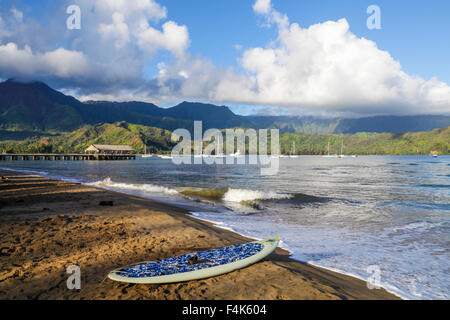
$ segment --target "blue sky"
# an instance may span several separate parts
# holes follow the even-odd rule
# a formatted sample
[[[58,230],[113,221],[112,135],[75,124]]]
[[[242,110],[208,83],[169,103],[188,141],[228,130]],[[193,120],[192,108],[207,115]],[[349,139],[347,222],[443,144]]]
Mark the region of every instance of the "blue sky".
[[[434,76],[450,84],[450,1],[444,0],[427,1],[423,0],[402,1],[358,0],[318,0],[314,1],[290,0],[272,0],[278,11],[286,13],[292,21],[296,21],[303,27],[322,22],[344,18],[348,20],[352,32],[359,36],[375,41],[380,49],[389,51],[394,58],[400,61],[405,71],[428,79]],[[188,26],[192,42],[190,51],[213,59],[217,65],[239,67],[237,61],[238,55],[233,46],[239,44],[250,47],[263,46],[276,36],[276,30],[259,28],[260,19],[252,11],[252,1],[246,0],[185,1],[163,0],[159,2],[168,8],[171,18]],[[382,15],[382,30],[369,30],[366,25],[366,21],[369,16],[365,11],[370,4],[376,4],[380,7]]]
[[[410,1],[323,0],[311,1],[289,0],[190,0],[141,0],[129,1],[87,0],[2,0],[0,5],[0,58],[0,79],[11,77],[42,80],[82,99],[135,100],[150,101],[165,106],[184,100],[192,100],[231,105],[237,111],[248,114],[258,110],[276,114],[283,110],[288,113],[337,114],[385,114],[393,110],[400,114],[450,112],[450,54],[450,1],[443,0],[427,1],[418,0]],[[66,30],[65,23],[68,15],[64,12],[69,4],[80,5],[82,30]],[[369,30],[366,25],[368,6],[374,4],[381,8],[381,30]],[[258,2],[262,10],[255,9]]]

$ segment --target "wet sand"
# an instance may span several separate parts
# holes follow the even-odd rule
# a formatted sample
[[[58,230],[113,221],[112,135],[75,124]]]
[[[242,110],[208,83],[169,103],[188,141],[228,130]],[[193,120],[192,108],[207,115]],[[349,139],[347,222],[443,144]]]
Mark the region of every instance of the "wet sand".
[[[228,300],[245,299],[400,299],[382,289],[368,289],[366,283],[358,279],[292,260],[287,252],[279,248],[264,260],[251,266],[217,277],[189,282],[161,285],[138,285],[118,283],[105,278],[109,271],[115,268],[137,262],[160,259],[191,252],[247,242],[251,240],[235,233],[215,227],[211,224],[191,217],[186,210],[149,200],[68,182],[57,181],[38,176],[0,170],[0,175],[7,179],[0,179],[0,299],[224,299]],[[80,266],[81,273],[81,290],[68,290],[66,281],[70,276],[65,270],[72,265]],[[113,201],[113,206],[98,204],[102,202]]]

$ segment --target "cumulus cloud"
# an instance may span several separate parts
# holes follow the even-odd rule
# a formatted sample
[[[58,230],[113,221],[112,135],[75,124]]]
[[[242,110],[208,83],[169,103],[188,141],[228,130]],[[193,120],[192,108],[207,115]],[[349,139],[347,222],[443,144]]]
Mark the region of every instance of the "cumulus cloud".
[[[269,0],[257,0],[253,6],[255,13],[262,15],[268,25],[276,25],[279,36],[266,47],[250,48],[244,51],[240,60],[243,68],[248,72],[244,75],[237,75],[229,71],[223,73],[219,80],[215,73],[206,68],[208,75],[215,86],[208,91],[208,98],[214,101],[226,102],[284,106],[295,112],[324,112],[352,114],[375,114],[448,113],[450,109],[450,86],[434,78],[430,80],[410,76],[403,71],[400,64],[386,51],[380,50],[375,42],[358,37],[351,32],[348,22],[344,19],[316,24],[304,29],[299,24],[290,22],[287,16],[275,10]]]
[[[280,28],[284,28],[288,26],[289,20],[287,16],[277,11],[272,7],[271,0],[256,0],[253,5],[253,9],[255,13],[265,16],[266,20],[265,26],[269,27],[273,24],[277,24]]]
[[[146,54],[151,55],[160,50],[166,50],[171,52],[177,56],[181,56],[190,45],[188,29],[183,25],[179,25],[173,21],[168,21],[163,24],[160,29],[150,24],[157,23],[163,19],[167,18],[167,9],[161,6],[153,0],[138,0],[132,1],[118,0],[114,1],[102,0],[93,2],[90,0],[79,0],[85,6],[90,6],[94,9],[96,22],[104,20],[107,21],[111,19],[112,23],[100,23],[99,27],[99,31],[102,37],[108,41],[113,40],[116,48],[123,48],[127,45],[136,46]]]
[[[109,16],[117,12],[122,14],[127,20],[132,19],[136,20],[136,18],[140,20],[142,17],[157,22],[167,17],[167,9],[157,3],[153,0],[135,0],[131,1],[127,0],[99,0],[95,1],[87,0],[81,0],[77,2],[86,7],[94,6],[96,14]]]
[[[159,26],[160,22],[167,18],[167,9],[152,0],[123,1],[121,0],[113,1],[101,0],[97,1],[89,0],[75,0],[81,7],[86,8],[82,11],[87,12],[83,19],[87,21],[89,27],[96,25],[101,38],[101,48],[95,48],[95,54],[101,59],[111,56],[111,60],[117,61],[127,56],[132,56],[134,60],[149,60],[157,51],[166,50],[177,56],[182,56],[190,45],[189,35],[187,27],[170,20],[163,23]],[[89,32],[83,34],[81,46],[87,51],[92,51],[91,47],[96,40],[95,33]]]
[[[59,37],[65,39],[68,44],[58,49],[40,45],[31,34],[31,27],[25,27],[23,16],[5,21],[0,14],[0,78],[26,76],[56,82],[68,92],[85,99],[140,100],[161,103],[186,99],[217,103],[234,103],[285,107],[292,113],[375,114],[450,113],[450,87],[437,79],[426,80],[406,74],[399,63],[386,51],[380,50],[374,42],[357,36],[351,32],[347,20],[329,21],[305,27],[290,21],[286,15],[277,11],[270,0],[256,0],[253,5],[254,13],[263,19],[265,27],[270,26],[277,29],[278,36],[264,47],[249,47],[244,44],[235,45],[243,72],[238,73],[231,68],[216,67],[210,59],[189,54],[190,40],[188,27],[168,19],[167,9],[153,0],[96,0],[67,0],[65,4],[78,4],[83,10],[83,28],[76,32],[62,31]],[[174,59],[165,62],[153,61],[158,67],[158,73],[151,79],[143,71],[161,49],[171,53]]]
[[[357,37],[350,31],[348,22],[344,19],[322,23],[303,28],[298,23],[290,23],[286,16],[278,12],[271,6],[270,1],[258,0],[253,7],[256,13],[261,14],[266,18],[268,23],[276,23],[278,30],[278,40],[270,47],[249,49],[244,52],[241,61],[244,68],[251,73],[256,85],[247,96],[241,95],[240,102],[287,106],[295,108],[325,109],[345,112],[349,111],[375,113],[393,112],[398,113],[414,112],[418,113],[437,112],[448,112],[450,107],[450,86],[433,78],[429,81],[408,75],[402,71],[400,63],[394,60],[388,52],[380,50],[373,41]],[[236,100],[225,92],[220,92],[222,99]]]
[[[63,78],[68,78],[82,76],[88,71],[88,63],[87,59],[82,52],[66,50],[62,48],[43,53],[34,53],[28,45],[21,49],[14,43],[9,43],[5,45],[0,45],[0,73],[20,77],[24,75],[33,77],[37,75],[44,76],[52,75]]]
[[[351,115],[360,114],[409,114],[448,113],[450,109],[450,88],[447,84],[436,79],[426,80],[406,74],[399,63],[386,51],[380,50],[375,42],[354,36],[346,19],[315,24],[307,28],[302,28],[299,24],[290,22],[287,16],[275,10],[270,1],[258,0],[252,5],[255,13],[262,15],[268,24],[273,25],[278,29],[278,37],[266,47],[249,48],[243,52],[240,61],[245,73],[237,74],[230,68],[216,68],[211,61],[196,57],[187,56],[171,65],[163,65],[156,80],[158,85],[157,95],[161,94],[166,99],[185,98],[224,103],[230,103],[278,106],[289,108],[289,112],[306,113],[326,113]]]
[[[130,41],[130,37],[129,33],[128,26],[124,21],[124,14],[117,12],[112,13],[112,24],[106,24],[100,23],[99,27],[99,31],[102,37],[106,38],[108,40],[113,39],[115,44],[115,48],[123,48]]]
[[[256,13],[261,14],[267,14],[270,12],[271,8],[271,0],[257,0],[253,5],[253,9]]]
[[[141,25],[141,29],[137,34],[138,44],[145,52],[152,54],[159,50],[164,49],[170,51],[178,57],[181,57],[190,44],[188,31],[186,26],[180,26],[172,21],[165,22],[162,27],[162,32],[156,29],[147,24]]]
[[[77,92],[82,95],[104,94],[108,96],[114,92],[137,92],[140,88],[140,84],[146,82],[151,84],[155,82],[144,77],[143,70],[152,59],[154,54],[161,50],[169,51],[177,58],[184,55],[190,44],[188,28],[173,21],[160,22],[167,18],[167,9],[153,0],[136,0],[132,1],[118,0],[66,0],[61,3],[63,8],[73,4],[80,6],[83,21],[81,30],[68,31],[63,23],[50,28],[55,21],[64,21],[67,17],[65,10],[61,10],[61,15],[39,25],[31,17],[26,17],[26,23],[23,23],[23,13],[14,7],[10,8],[8,13],[0,14],[0,46],[4,54],[0,59],[0,76],[4,78],[12,77],[48,81],[59,89],[63,87],[72,92]],[[53,48],[57,42],[65,42],[64,46],[57,49]],[[118,94],[115,99],[123,99]],[[48,31],[41,32],[47,26]]]

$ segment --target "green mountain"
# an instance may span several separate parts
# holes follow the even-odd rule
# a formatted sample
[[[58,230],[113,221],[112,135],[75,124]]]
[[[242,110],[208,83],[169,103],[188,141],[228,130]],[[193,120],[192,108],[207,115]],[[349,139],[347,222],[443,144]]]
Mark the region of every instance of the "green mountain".
[[[169,108],[161,108],[153,104],[133,101],[134,102],[107,102],[103,101],[99,102],[89,101],[85,103],[97,107],[101,107],[107,109],[116,109],[137,114],[155,117],[159,117],[169,119],[174,119],[186,121],[202,121],[202,124],[205,129],[216,128],[221,129],[233,127],[250,127],[255,124],[245,117],[234,114],[227,106],[218,106],[210,104],[187,102],[183,102],[176,106]]]
[[[151,103],[141,102],[136,101],[124,102],[95,101],[87,101],[83,103],[94,108],[99,108],[103,109],[106,108],[110,108],[123,111],[135,113],[157,117],[161,117],[164,116],[161,111],[163,109]]]
[[[343,152],[348,155],[353,154],[364,155],[378,154],[401,155],[428,154],[432,151],[436,151],[440,154],[450,154],[450,127],[443,129],[436,129],[432,131],[397,134],[387,133],[361,133],[350,135],[337,134],[329,135],[309,135],[284,132],[280,137],[280,147],[282,154],[308,154],[324,155],[328,153],[328,142],[330,145],[330,153],[339,154],[342,143],[344,147]],[[145,144],[149,153],[167,153],[171,151],[175,143],[171,142],[171,132],[163,129],[121,122],[110,124],[86,125],[72,132],[54,136],[37,136],[19,141],[15,140],[0,141],[0,151],[5,151],[11,153],[18,153],[22,152],[37,153],[54,152],[59,153],[82,152],[91,144],[123,144],[132,146],[137,152],[143,152]]]
[[[54,90],[42,83],[36,82],[26,84],[9,80],[0,84],[0,129],[8,129],[18,131],[44,131],[48,132],[57,131],[70,131],[84,124],[85,120],[79,110],[81,103],[73,97],[66,96],[59,92]]]
[[[166,117],[154,116],[119,107],[112,103],[83,103],[72,97],[61,93],[40,82],[23,83],[11,80],[0,83],[0,130],[48,132],[70,132],[86,124],[111,123],[122,121],[171,130],[182,128],[192,129],[193,121]]]
[[[450,126],[450,116],[438,115],[416,115],[414,116],[382,116],[370,117],[355,119],[341,119],[337,125],[334,133],[341,133],[350,134],[360,132],[372,132],[381,133],[386,132],[393,133],[414,132],[429,131],[438,128],[445,128]]]
[[[153,153],[171,150],[175,144],[171,140],[171,132],[163,129],[134,124],[130,124],[126,122],[118,122],[111,124],[106,123],[95,125],[86,125],[72,132],[54,136],[38,136],[19,141],[9,140],[0,142],[0,150],[13,153],[27,152],[34,153],[44,153],[48,152],[63,153],[83,153],[86,148],[92,144],[99,144],[130,145],[138,152],[143,152],[146,145],[147,151]]]
[[[328,153],[328,143],[330,143],[330,154],[340,154],[342,145],[344,146],[343,153],[349,155],[413,155],[417,154],[428,155],[432,151],[438,151],[439,154],[450,154],[450,126],[446,128],[423,132],[410,132],[397,134],[391,133],[363,133],[351,134],[315,135],[308,135],[289,133],[285,133],[280,136],[280,149],[283,154],[291,154],[295,145],[295,153],[300,154],[309,154],[324,155]]]
[[[234,114],[228,107],[209,104],[189,102],[183,102],[176,106],[169,108],[162,108],[150,103],[133,101],[128,102],[89,101],[84,103],[70,96],[65,95],[40,82],[25,83],[12,80],[8,80],[0,84],[0,140],[10,139],[14,137],[19,140],[28,137],[70,132],[85,125],[95,125],[99,123],[113,123],[121,121],[173,131],[178,128],[185,128],[192,132],[194,119],[203,121],[203,129],[216,128],[221,129],[238,127],[259,129],[264,128],[278,128],[282,132],[317,135],[332,134],[351,134],[359,132],[387,132],[394,133],[428,131],[438,128],[444,128],[450,126],[450,116],[443,115],[439,116],[425,115],[413,116],[391,116],[369,117],[356,119],[322,118],[307,116],[242,116]]]
[[[243,116],[235,115],[227,106],[218,106],[210,104],[185,102],[171,108],[165,109],[165,113],[168,117],[195,120],[201,120],[204,128],[206,129],[213,128],[223,129],[237,127],[254,127],[255,125],[252,121]]]
[[[74,98],[52,89],[44,83],[38,82],[25,83],[12,80],[8,80],[0,84],[0,130],[35,132],[69,132],[86,124],[111,123],[122,121],[165,129],[173,131],[178,128],[183,128],[193,131],[193,120],[201,120],[205,130],[210,128],[247,127],[254,125],[244,117],[236,115],[227,107],[208,104],[184,102],[171,108],[164,109],[153,104],[135,101],[125,102],[90,101],[83,103]],[[3,135],[0,139],[4,139]]]
[[[307,116],[303,117],[297,116],[249,116],[248,118],[254,123],[263,128],[273,128],[280,129],[281,132],[286,132],[317,135],[324,134],[331,134],[335,133],[341,119],[333,118],[329,119]]]
[[[450,116],[440,115],[416,115],[412,116],[377,116],[351,119],[331,118],[322,118],[307,116],[303,117],[295,116],[250,116],[247,118],[257,125],[268,128],[270,127],[279,129],[283,132],[318,135],[329,134],[352,134],[360,132],[365,132],[380,133],[387,132],[391,133],[414,132],[429,131],[438,128],[445,128],[450,126]]]

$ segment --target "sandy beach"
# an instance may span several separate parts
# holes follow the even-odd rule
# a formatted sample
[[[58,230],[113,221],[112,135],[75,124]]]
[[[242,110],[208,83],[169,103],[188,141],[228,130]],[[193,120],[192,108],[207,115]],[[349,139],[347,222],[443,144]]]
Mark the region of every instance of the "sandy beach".
[[[44,177],[0,170],[0,175],[5,176],[0,182],[0,299],[191,299],[400,299],[383,289],[368,289],[366,283],[358,279],[292,260],[287,252],[279,248],[263,261],[243,269],[217,277],[195,281],[163,285],[131,285],[115,282],[105,278],[109,271],[120,266],[142,261],[149,261],[201,250],[205,250],[249,241],[249,239],[235,233],[215,227],[211,224],[191,217],[186,210],[153,201],[73,183],[53,180]],[[69,276],[65,269],[71,265],[78,265],[81,271],[81,290],[68,290],[66,283]],[[100,205],[100,202],[110,202],[114,205]]]

